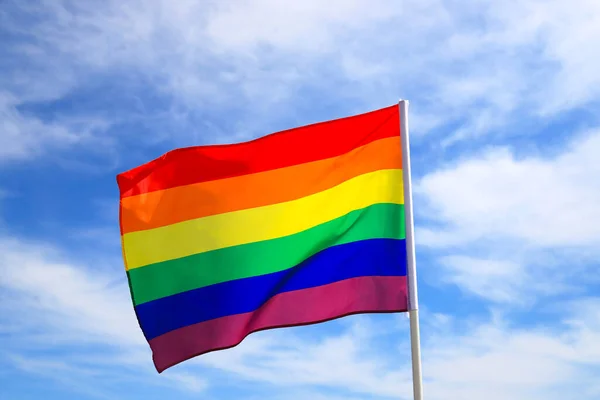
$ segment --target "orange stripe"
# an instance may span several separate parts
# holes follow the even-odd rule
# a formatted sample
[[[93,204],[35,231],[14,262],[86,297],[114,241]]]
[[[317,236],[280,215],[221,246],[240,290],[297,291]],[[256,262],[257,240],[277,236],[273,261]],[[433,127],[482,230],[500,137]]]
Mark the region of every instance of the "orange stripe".
[[[358,175],[384,169],[402,169],[400,137],[393,137],[378,140],[337,157],[259,173],[184,186],[132,196],[121,199],[122,227],[122,234],[155,228],[202,217],[290,201],[328,189]]]

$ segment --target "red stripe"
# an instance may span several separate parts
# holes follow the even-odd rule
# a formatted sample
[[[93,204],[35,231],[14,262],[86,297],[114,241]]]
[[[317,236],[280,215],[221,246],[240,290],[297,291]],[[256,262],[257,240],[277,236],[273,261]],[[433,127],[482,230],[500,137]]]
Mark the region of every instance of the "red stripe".
[[[400,135],[398,105],[385,108],[355,116],[305,126],[276,133],[246,142],[234,144],[192,147],[173,150],[156,159],[117,176],[121,198],[185,185],[261,172],[324,159],[337,156],[379,139]]]
[[[267,329],[313,324],[357,313],[403,312],[408,310],[408,294],[406,277],[373,277],[354,278],[322,286],[279,294],[273,297],[255,312],[228,316],[188,326],[165,334],[150,341],[154,363],[158,372],[191,358],[208,352],[233,347],[242,342],[245,337],[254,332]]]

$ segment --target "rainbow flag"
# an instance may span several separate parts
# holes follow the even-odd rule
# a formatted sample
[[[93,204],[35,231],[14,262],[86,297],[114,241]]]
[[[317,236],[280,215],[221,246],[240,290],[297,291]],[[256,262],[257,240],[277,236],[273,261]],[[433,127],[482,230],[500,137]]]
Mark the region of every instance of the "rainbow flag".
[[[120,225],[124,260],[135,311],[141,328],[152,350],[154,363],[159,372],[199,354],[236,346],[250,333],[265,329],[317,323],[356,313],[408,311],[407,268],[404,201],[399,107],[395,105],[368,113],[279,132],[248,142],[177,149],[117,176],[120,193]]]

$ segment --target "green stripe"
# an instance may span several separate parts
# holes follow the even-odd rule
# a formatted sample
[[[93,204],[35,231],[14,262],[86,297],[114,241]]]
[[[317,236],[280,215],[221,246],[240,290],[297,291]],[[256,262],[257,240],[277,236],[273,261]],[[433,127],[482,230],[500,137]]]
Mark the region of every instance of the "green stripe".
[[[318,252],[335,245],[373,238],[386,238],[405,239],[404,205],[383,203],[370,206],[296,234],[271,240],[220,249],[133,269],[128,271],[129,278],[134,304],[137,305],[171,295],[222,282],[277,272],[291,268]]]

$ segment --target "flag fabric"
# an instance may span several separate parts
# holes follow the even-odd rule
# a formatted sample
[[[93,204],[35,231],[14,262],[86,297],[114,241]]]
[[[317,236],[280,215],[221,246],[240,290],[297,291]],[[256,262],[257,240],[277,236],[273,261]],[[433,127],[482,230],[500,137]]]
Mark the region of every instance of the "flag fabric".
[[[271,328],[313,324],[357,313],[398,312],[408,311],[407,269],[400,119],[399,109],[396,105],[360,115],[319,123],[276,133],[243,143],[202,146],[178,149],[117,176],[120,193],[120,226],[124,260],[134,307],[140,327],[151,348],[156,369],[160,372],[176,364],[204,353],[236,346],[250,333]]]

